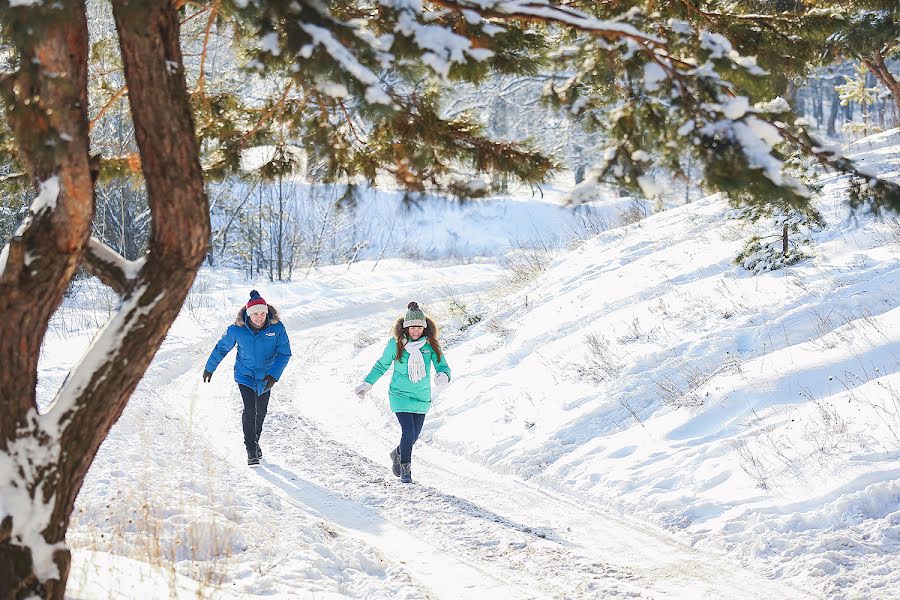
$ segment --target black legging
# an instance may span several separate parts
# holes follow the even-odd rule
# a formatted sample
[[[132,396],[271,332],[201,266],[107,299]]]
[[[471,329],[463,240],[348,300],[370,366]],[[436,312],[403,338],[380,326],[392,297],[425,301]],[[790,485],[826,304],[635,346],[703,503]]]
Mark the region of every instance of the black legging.
[[[263,423],[267,413],[267,408],[270,395],[270,390],[258,396],[254,389],[239,383],[239,389],[243,399],[244,407],[242,415],[242,421],[244,437],[244,442],[248,452],[255,451],[262,431]]]
[[[400,445],[400,463],[411,463],[412,447],[418,438],[424,423],[425,415],[423,414],[404,412],[397,412],[396,415],[402,429]]]

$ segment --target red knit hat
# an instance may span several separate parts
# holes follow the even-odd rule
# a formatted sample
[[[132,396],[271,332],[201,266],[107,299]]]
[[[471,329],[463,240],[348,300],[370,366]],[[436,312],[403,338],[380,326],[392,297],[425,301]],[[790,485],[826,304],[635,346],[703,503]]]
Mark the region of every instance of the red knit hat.
[[[266,302],[260,295],[258,291],[252,290],[250,293],[250,299],[246,305],[246,312],[248,316],[259,313],[268,313],[268,307]]]

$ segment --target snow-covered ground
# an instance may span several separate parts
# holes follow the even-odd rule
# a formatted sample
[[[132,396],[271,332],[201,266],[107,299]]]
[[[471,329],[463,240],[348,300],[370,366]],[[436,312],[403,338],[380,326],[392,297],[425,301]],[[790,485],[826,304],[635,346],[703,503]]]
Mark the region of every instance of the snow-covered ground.
[[[406,598],[900,598],[900,223],[847,212],[842,180],[828,180],[819,204],[829,226],[813,236],[815,257],[780,271],[753,276],[731,263],[749,232],[727,218],[728,204],[711,197],[601,234],[561,256],[525,287],[505,285],[506,270],[489,261],[453,266],[393,259],[318,269],[309,279],[286,284],[246,281],[233,272],[203,270],[184,310],[87,476],[69,537],[76,558],[68,594],[73,598],[132,598],[143,584],[159,597]],[[392,319],[414,298],[441,322],[454,381],[435,402],[414,455],[414,486],[399,484],[389,472],[387,453],[399,437],[384,378],[362,402],[350,393],[383,348]],[[240,431],[240,397],[230,375],[233,352],[207,385],[199,378],[206,356],[253,286],[282,313],[296,354],[274,392],[263,438],[263,467],[246,468]],[[102,317],[102,296],[89,284],[60,314],[44,347],[39,393],[48,398]],[[854,149],[884,173],[897,173],[900,141],[896,132],[861,141]]]

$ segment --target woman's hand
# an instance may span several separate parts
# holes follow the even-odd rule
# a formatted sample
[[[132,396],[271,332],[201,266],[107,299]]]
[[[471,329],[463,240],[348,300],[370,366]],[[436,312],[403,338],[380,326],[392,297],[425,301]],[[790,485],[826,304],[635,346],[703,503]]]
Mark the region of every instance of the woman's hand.
[[[204,370],[203,375],[203,381],[206,382],[210,382],[213,373],[207,370]]]
[[[448,386],[450,381],[448,375],[444,372],[438,372],[435,376],[434,381],[436,390],[438,391],[442,390]]]
[[[364,399],[366,394],[372,387],[372,385],[366,382],[363,382],[355,388],[354,393],[359,399]]]

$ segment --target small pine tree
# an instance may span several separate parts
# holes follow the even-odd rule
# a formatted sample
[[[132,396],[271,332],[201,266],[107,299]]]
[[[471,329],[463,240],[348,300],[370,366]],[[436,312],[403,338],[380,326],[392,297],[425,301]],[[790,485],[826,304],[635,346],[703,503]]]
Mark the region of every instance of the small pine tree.
[[[863,123],[858,128],[863,135],[867,135],[878,130],[876,126],[870,122],[870,115],[869,108],[878,103],[880,95],[878,87],[868,87],[867,82],[867,76],[869,72],[865,64],[854,65],[854,76],[845,78],[845,84],[835,86],[835,90],[838,92],[842,107],[854,102],[862,108]],[[858,123],[848,123],[847,125],[854,126]]]
[[[764,219],[768,220],[767,226],[777,233],[770,235],[753,235],[746,243],[734,262],[755,274],[777,270],[812,256],[807,250],[811,242],[810,233],[826,226],[820,212],[810,206],[801,210],[788,206],[778,208],[770,207],[765,211],[749,211],[753,214],[742,217],[754,223]]]
[[[825,219],[811,201],[801,206],[782,202],[758,203],[748,201],[744,203],[732,202],[736,209],[732,216],[763,229],[770,234],[754,234],[745,243],[741,251],[734,259],[734,263],[756,274],[777,270],[813,256],[809,249],[812,243],[811,234],[826,227]],[[786,161],[792,174],[816,192],[822,187],[814,182],[820,173],[812,162],[799,155],[793,155]]]

